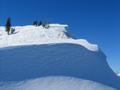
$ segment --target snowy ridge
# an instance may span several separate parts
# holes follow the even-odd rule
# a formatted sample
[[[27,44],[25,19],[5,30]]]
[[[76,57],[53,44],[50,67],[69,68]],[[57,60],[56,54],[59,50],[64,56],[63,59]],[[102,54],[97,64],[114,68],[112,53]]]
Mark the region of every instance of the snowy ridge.
[[[87,40],[83,39],[73,39],[67,30],[69,25],[51,24],[50,23],[50,28],[46,29],[41,26],[37,27],[33,26],[18,26],[14,27],[16,30],[14,34],[8,35],[7,34],[4,27],[0,27],[0,90],[117,90],[115,89],[120,90],[120,79],[112,70],[107,63],[105,54],[101,51],[97,45],[89,43]]]
[[[13,27],[16,29],[15,34],[9,35],[7,35],[6,31],[5,33],[5,29],[4,27],[0,27],[0,47],[16,46],[20,45],[24,45],[39,44],[48,44],[52,43],[50,44],[57,43],[70,43],[79,44],[85,47],[90,50],[94,51],[98,51],[98,49],[99,49],[97,45],[91,44],[86,40],[82,39],[73,39],[70,35],[68,31],[67,32],[68,25],[52,24],[50,24],[50,28],[48,29],[46,29],[40,26],[41,27],[29,26],[31,25],[27,26],[19,26]]]
[[[53,76],[55,77],[44,77],[31,80],[18,82],[14,82],[10,84],[7,83],[0,87],[0,90],[118,90],[98,83],[96,82],[91,81],[87,80],[80,79],[71,77],[57,76]]]

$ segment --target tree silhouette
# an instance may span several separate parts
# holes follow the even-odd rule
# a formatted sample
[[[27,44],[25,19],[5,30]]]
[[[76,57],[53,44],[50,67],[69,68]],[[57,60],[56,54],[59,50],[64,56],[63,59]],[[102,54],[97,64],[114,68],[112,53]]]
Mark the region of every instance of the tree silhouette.
[[[41,26],[42,25],[42,21],[41,20],[38,24],[38,26]]]
[[[9,31],[10,33],[11,23],[11,19],[9,18],[7,18],[5,28],[6,26],[6,31],[8,35],[10,34]]]
[[[37,20],[36,22],[35,20],[33,23],[34,26],[37,26],[38,24]]]

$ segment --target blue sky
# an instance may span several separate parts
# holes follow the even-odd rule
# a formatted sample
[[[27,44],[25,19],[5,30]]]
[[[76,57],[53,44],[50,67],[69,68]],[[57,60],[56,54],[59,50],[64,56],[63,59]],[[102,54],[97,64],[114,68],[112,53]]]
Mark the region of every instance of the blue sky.
[[[22,25],[33,24],[31,23],[35,20],[40,20],[49,22],[53,23],[57,23],[68,24],[69,26],[70,31],[74,37],[79,38],[84,38],[88,40],[92,43],[97,43],[105,53],[107,55],[108,59],[107,59],[110,66],[116,71],[120,71],[120,24],[120,0],[0,0],[0,25],[4,25],[7,17],[11,17],[12,23],[12,25]]]

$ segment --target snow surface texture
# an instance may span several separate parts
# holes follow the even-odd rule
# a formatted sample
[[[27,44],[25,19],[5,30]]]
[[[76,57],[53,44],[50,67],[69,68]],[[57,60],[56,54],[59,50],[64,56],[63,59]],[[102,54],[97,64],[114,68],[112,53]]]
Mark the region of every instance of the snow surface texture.
[[[0,27],[0,47],[16,46],[20,45],[24,45],[39,44],[61,43],[72,43],[79,44],[86,47],[87,48],[94,51],[97,51],[98,49],[97,45],[94,45],[89,43],[85,40],[84,39],[80,39],[74,40],[70,35],[67,30],[68,26],[67,25],[51,24],[50,23],[50,28],[48,29],[46,29],[40,26],[41,27],[29,26],[20,26],[14,27],[16,30],[14,34],[8,35],[7,34],[4,27]]]
[[[32,80],[18,82],[14,82],[10,84],[8,83],[7,83],[0,87],[0,90],[117,90],[106,86],[92,81],[79,79],[78,78],[68,77],[57,77],[53,76],[55,77],[48,77],[40,78]]]
[[[120,73],[118,73],[117,74],[120,78]]]
[[[8,36],[5,31],[4,27],[0,27],[0,48],[1,46],[0,53],[0,89],[3,90],[12,90],[10,89],[13,85],[13,90],[21,90],[18,88],[21,88],[25,86],[26,89],[20,89],[23,90],[31,90],[27,88],[34,86],[38,83],[41,83],[41,88],[44,83],[42,85],[41,81],[40,77],[51,76],[67,76],[71,77],[80,78],[82,79],[75,85],[79,85],[82,81],[84,79],[96,82],[103,84],[101,88],[104,88],[104,89],[98,89],[100,90],[112,90],[110,89],[106,89],[107,87],[105,86],[105,89],[104,86],[105,85],[115,88],[119,90],[120,90],[120,80],[118,77],[111,69],[108,65],[106,61],[106,57],[103,53],[98,47],[97,45],[91,44],[86,40],[82,39],[73,39],[69,34],[66,29],[68,25],[51,24],[49,29],[44,29],[43,27],[27,26],[19,26],[14,28],[16,28],[16,32],[15,33]],[[52,77],[54,78],[49,78],[47,83],[47,78],[42,81],[45,81],[46,85],[49,83],[51,85],[50,87],[56,86],[57,80],[57,78]],[[68,85],[68,87],[72,85],[69,83],[65,85],[61,85],[64,87]],[[97,90],[97,89],[88,89],[86,88],[82,90]],[[58,78],[58,86],[61,81],[61,77],[60,79]],[[85,83],[81,84],[81,88],[84,87]],[[37,80],[41,82],[33,83],[31,83]],[[63,82],[64,80],[68,80],[67,82],[69,82],[70,81],[63,77]],[[90,88],[94,87],[93,84],[88,88]],[[74,79],[72,83],[76,83],[76,78],[74,82]],[[52,85],[49,81],[49,80],[53,81]],[[81,90],[79,89],[72,89],[71,87],[71,90]],[[96,87],[100,86],[98,84],[96,83]],[[51,90],[59,90],[55,88]],[[22,83],[21,82],[27,82],[25,83],[20,84]],[[88,83],[86,82],[86,85],[90,84]],[[62,90],[66,90],[64,89],[59,89]],[[47,88],[44,90],[48,90]]]

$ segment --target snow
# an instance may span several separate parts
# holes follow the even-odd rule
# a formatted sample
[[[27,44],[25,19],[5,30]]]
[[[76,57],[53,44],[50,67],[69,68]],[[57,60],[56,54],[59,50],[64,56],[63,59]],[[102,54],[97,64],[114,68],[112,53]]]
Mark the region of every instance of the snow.
[[[115,90],[111,88],[114,88],[120,90],[120,79],[112,70],[109,66],[106,60],[106,56],[104,54],[99,48],[97,45],[89,43],[87,40],[83,39],[74,39],[69,33],[67,29],[68,29],[68,25],[52,24],[50,24],[50,28],[46,29],[40,26],[41,27],[29,26],[31,25],[25,26],[16,26],[14,27],[16,30],[14,34],[8,35],[7,34],[4,27],[0,27],[0,90],[44,90],[57,90]],[[52,89],[50,89],[46,88],[48,87]]]
[[[18,82],[13,82],[10,84],[7,83],[1,86],[0,89],[1,90],[117,90],[112,88],[111,88],[107,86],[100,84],[99,83],[87,80],[80,79],[71,77],[67,77],[61,76],[62,77],[55,76],[53,77],[44,77],[31,80]]]
[[[5,33],[5,29],[4,27],[0,27],[0,45],[1,49],[3,47],[13,46],[24,45],[39,44],[48,44],[52,43],[50,44],[57,43],[72,43],[79,44],[85,47],[90,50],[94,51],[98,51],[98,49],[99,49],[97,45],[91,44],[86,40],[82,39],[73,39],[70,34],[69,34],[67,30],[68,26],[66,25],[54,24],[50,24],[50,28],[48,29],[46,29],[40,26],[41,27],[29,26],[31,25],[25,26],[19,26],[13,27],[17,30],[16,31],[15,33],[11,35],[7,35],[6,31]]]
[[[120,89],[120,80],[107,64],[105,55],[100,51],[96,52],[91,51],[80,45],[64,43],[65,44],[47,44],[26,46],[12,47],[4,48],[0,49],[0,55],[1,59],[0,64],[1,69],[0,72],[0,80],[1,82],[18,81],[22,81],[37,78],[47,76],[68,76],[80,78],[89,80],[101,83],[108,86]]]
[[[117,75],[120,76],[120,73]]]
[[[117,73],[118,76],[120,76],[120,73]]]

